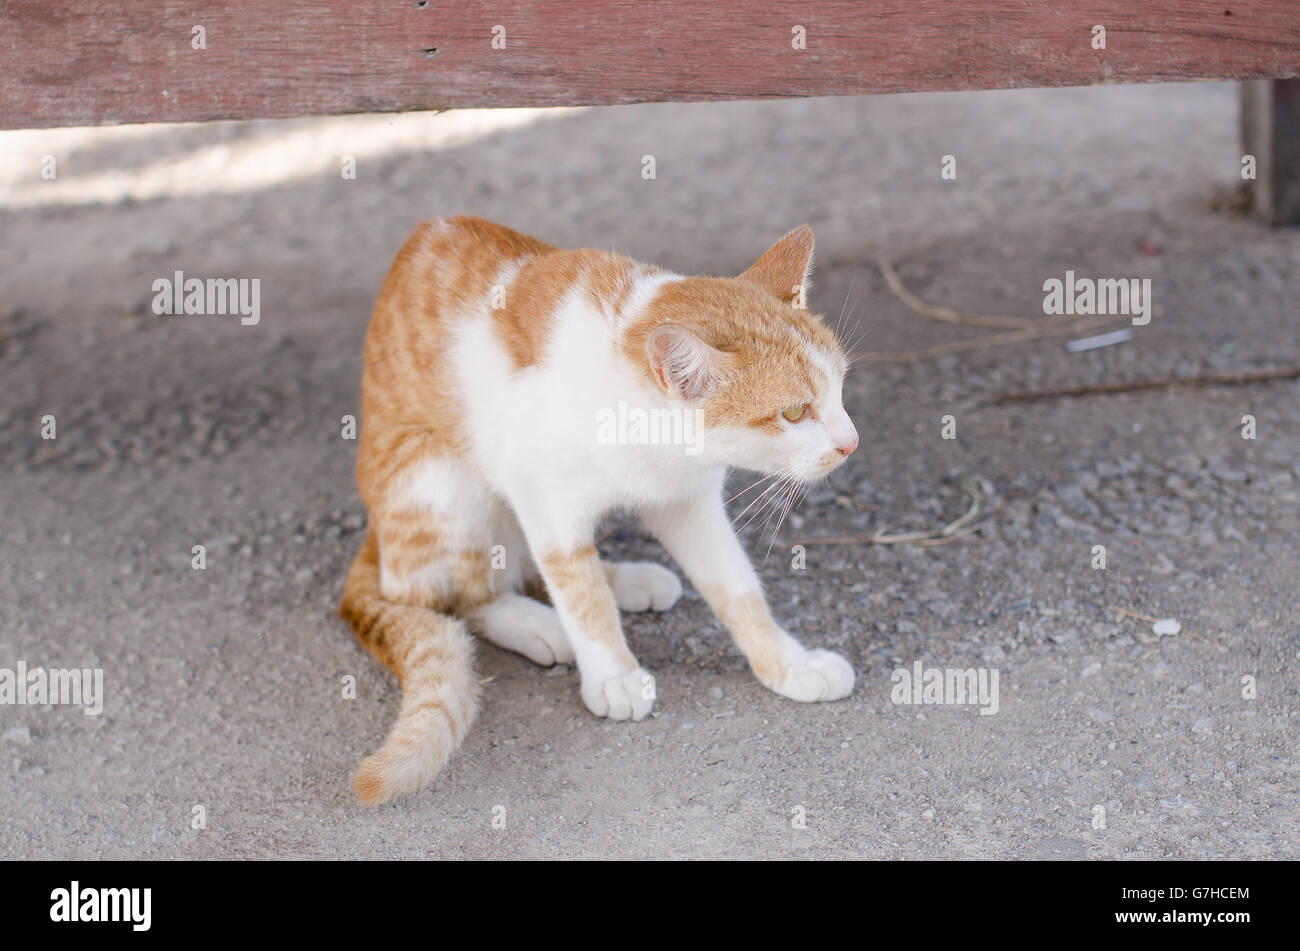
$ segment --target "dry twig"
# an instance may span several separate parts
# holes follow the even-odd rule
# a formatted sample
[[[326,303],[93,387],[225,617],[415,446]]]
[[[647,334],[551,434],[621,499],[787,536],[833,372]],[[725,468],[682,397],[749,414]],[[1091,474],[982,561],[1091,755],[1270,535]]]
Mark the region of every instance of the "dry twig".
[[[1007,332],[991,334],[969,340],[955,341],[913,351],[860,351],[852,355],[855,361],[878,363],[900,363],[915,362],[955,353],[974,351],[1086,330],[1108,325],[1124,315],[1112,315],[1081,318],[1073,315],[1039,318],[1029,318],[1000,315],[965,315],[946,307],[928,305],[904,286],[892,262],[883,259],[877,262],[883,278],[892,293],[915,313],[942,322],[959,325],[1015,328]]]
[[[1294,366],[1183,377],[1174,377],[1112,382],[1058,389],[996,394],[991,401],[994,405],[1038,400],[1099,394],[1106,394],[1184,385],[1238,385],[1300,378],[1300,366]]]
[[[962,483],[962,488],[970,500],[970,504],[966,512],[957,519],[940,528],[926,531],[891,534],[881,530],[871,534],[825,538],[815,538],[796,541],[797,545],[895,544],[914,543],[928,547],[933,545],[946,544],[974,531],[981,526],[971,524],[978,516],[982,508],[983,496],[975,480],[968,480]]]

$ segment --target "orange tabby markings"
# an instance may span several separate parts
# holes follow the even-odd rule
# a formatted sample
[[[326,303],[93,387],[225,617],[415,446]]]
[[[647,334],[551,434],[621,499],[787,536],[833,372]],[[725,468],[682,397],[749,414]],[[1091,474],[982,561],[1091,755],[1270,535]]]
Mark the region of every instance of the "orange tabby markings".
[[[368,508],[382,501],[385,487],[395,474],[422,456],[464,452],[466,440],[458,425],[462,410],[456,398],[452,372],[439,345],[460,311],[477,300],[487,298],[504,264],[555,251],[550,245],[481,219],[461,217],[421,223],[398,253],[376,302],[365,343],[366,378],[378,384],[362,388],[362,429],[358,447],[358,488]],[[498,312],[507,321],[509,310]]]
[[[473,671],[473,642],[461,621],[420,608],[388,602],[379,594],[378,547],[373,534],[369,534],[345,581],[340,614],[350,624],[363,646],[397,674],[403,693],[402,709],[382,749],[362,762],[354,779],[354,791],[364,803],[378,804],[422,787],[438,773],[461,741],[477,710],[479,686]]]
[[[582,631],[592,641],[612,650],[621,658],[626,655],[627,669],[636,668],[635,660],[627,649],[620,625],[617,606],[608,585],[596,549],[590,545],[570,552],[551,552],[540,557],[539,563],[553,598],[571,612]]]
[[[643,355],[650,330],[667,319],[684,328],[719,352],[723,374],[737,367],[761,364],[771,368],[766,374],[743,376],[731,373],[731,379],[703,401],[702,409],[710,425],[777,427],[776,411],[755,420],[753,412],[756,407],[781,407],[804,402],[819,389],[818,378],[823,375],[806,354],[810,345],[830,355],[839,353],[837,340],[820,319],[780,298],[771,289],[755,282],[693,276],[663,285],[644,314],[627,328],[622,349],[628,359],[644,365]],[[659,385],[647,367],[647,379]]]
[[[757,592],[731,597],[723,588],[708,588],[700,592],[714,612],[723,622],[746,657],[759,680],[769,685],[780,685],[785,678],[786,670],[780,652],[780,628],[772,618],[762,595]]]

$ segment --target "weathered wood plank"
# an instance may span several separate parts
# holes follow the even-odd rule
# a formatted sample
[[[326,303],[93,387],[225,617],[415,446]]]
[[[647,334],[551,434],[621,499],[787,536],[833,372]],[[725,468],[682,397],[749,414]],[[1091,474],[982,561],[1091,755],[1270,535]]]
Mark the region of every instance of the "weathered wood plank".
[[[470,3],[441,0],[249,0],[214,7],[163,0],[82,0],[74,5],[38,0],[0,0],[0,127],[252,118],[448,107],[565,105],[826,95],[1223,78],[1300,77],[1300,4],[1293,0],[856,0],[724,0],[712,4],[690,0],[508,0]],[[1093,25],[1106,27],[1106,49],[1093,48]],[[192,49],[194,27],[203,27],[206,49]],[[794,27],[806,29],[806,49],[794,49]],[[494,27],[504,27],[504,49],[493,48]]]
[[[1300,80],[1262,81],[1243,82],[1241,89],[1241,133],[1243,154],[1255,157],[1256,176],[1252,183],[1254,211],[1271,224],[1300,224]]]

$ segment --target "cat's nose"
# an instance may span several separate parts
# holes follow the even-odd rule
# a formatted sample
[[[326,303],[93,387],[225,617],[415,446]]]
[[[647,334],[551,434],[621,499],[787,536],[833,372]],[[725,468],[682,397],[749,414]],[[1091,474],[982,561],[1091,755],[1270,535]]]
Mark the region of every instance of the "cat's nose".
[[[846,458],[855,451],[859,443],[859,436],[856,428],[846,413],[842,409],[828,421],[828,434],[837,453]]]

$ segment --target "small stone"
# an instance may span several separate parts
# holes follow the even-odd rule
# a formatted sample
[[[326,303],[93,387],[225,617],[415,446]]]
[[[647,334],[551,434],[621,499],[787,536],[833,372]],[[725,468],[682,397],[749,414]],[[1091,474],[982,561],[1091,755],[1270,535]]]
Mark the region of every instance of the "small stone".
[[[933,822],[935,819],[935,813],[933,809],[927,809],[922,812],[921,817],[924,822]]]
[[[1192,732],[1202,735],[1207,735],[1213,733],[1212,718],[1205,717],[1195,721],[1192,727]]]
[[[717,686],[713,686],[709,692],[710,698],[716,701],[722,699],[724,695],[723,690]]]
[[[1178,620],[1174,618],[1161,618],[1153,623],[1152,628],[1153,633],[1158,636],[1176,636],[1181,630],[1181,626]]]
[[[21,746],[26,746],[31,745],[32,739],[28,727],[24,726],[16,726],[8,729],[4,731],[3,738],[4,742],[14,743]]]
[[[1090,677],[1100,672],[1102,668],[1101,662],[1094,662],[1083,669],[1080,674],[1081,679]]]

